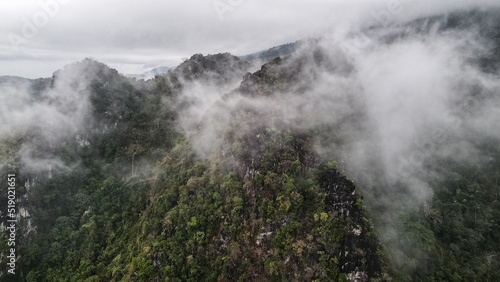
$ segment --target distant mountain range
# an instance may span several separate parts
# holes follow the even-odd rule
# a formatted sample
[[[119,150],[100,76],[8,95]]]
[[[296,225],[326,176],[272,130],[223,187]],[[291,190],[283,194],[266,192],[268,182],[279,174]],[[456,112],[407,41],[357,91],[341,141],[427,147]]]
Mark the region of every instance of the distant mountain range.
[[[240,56],[240,58],[249,61],[261,60],[262,61],[267,61],[273,58],[283,56],[289,55],[297,51],[299,47],[303,46],[305,40],[300,40],[292,43],[288,43],[270,48],[270,49],[249,54],[248,55]]]
[[[304,44],[304,40],[301,40],[290,43],[287,43],[282,45],[276,46],[269,49],[245,55],[239,57],[239,58],[250,62],[259,60],[260,61],[267,61],[273,58],[278,57],[289,55],[293,53],[298,50],[298,48]],[[163,74],[167,73],[169,69],[175,69],[176,67],[161,66],[139,74],[126,74],[126,77],[138,79],[142,79],[146,80],[153,79],[157,75]]]
[[[140,74],[126,74],[127,77],[132,78],[148,80],[153,78],[157,75],[165,73],[170,69],[173,67],[163,66],[159,66],[161,67],[158,67],[142,73]]]

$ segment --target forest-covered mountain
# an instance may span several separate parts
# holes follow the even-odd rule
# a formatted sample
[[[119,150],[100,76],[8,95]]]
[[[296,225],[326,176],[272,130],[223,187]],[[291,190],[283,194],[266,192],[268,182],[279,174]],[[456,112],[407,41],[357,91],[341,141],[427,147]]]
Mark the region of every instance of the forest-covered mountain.
[[[327,36],[294,44],[288,55],[271,58],[261,66],[227,53],[203,56],[197,53],[177,67],[148,81],[127,78],[108,66],[88,58],[67,66],[47,79],[30,80],[10,77],[0,77],[0,119],[5,126],[0,129],[0,171],[5,184],[9,175],[16,175],[17,257],[15,275],[8,274],[8,210],[0,209],[4,242],[0,247],[0,281],[475,281],[498,281],[500,277],[500,205],[498,200],[500,168],[500,102],[498,77],[500,13],[474,10],[427,18],[388,27],[370,27],[348,34],[342,41]],[[8,197],[1,197],[1,207],[8,207]]]

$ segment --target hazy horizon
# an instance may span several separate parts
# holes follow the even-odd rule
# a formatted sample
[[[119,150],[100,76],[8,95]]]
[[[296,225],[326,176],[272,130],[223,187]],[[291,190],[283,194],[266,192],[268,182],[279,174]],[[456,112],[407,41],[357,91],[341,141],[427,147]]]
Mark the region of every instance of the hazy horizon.
[[[95,0],[80,2],[69,0],[18,1],[7,0],[0,2],[0,16],[4,19],[0,29],[0,76],[9,75],[29,78],[50,77],[52,73],[70,63],[89,57],[106,64],[124,74],[141,73],[159,66],[175,66],[194,53],[211,54],[228,52],[235,55],[245,55],[305,38],[321,36],[350,30],[357,27],[376,24],[383,25],[392,22],[404,22],[418,17],[472,7],[483,8],[500,5],[492,0],[433,3],[429,1],[395,0],[319,1],[313,2],[280,0],[269,3],[262,1],[226,0],[177,2],[151,0],[143,2],[109,0],[104,2]]]

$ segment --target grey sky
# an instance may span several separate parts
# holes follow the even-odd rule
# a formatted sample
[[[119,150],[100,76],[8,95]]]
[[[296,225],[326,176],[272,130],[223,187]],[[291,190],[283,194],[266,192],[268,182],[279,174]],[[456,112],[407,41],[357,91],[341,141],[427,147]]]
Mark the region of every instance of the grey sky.
[[[0,0],[0,75],[14,75],[32,78],[51,76],[54,71],[69,63],[90,57],[105,63],[123,73],[138,73],[161,65],[174,66],[179,64],[183,57],[188,57],[195,53],[207,54],[225,52],[242,55],[338,29],[346,29],[357,23],[383,21],[388,14],[395,20],[414,18],[419,15],[459,8],[479,3],[483,6],[492,5],[497,1],[488,0],[472,1],[441,1],[437,4],[427,0],[329,0],[304,1],[290,0],[146,0],[141,1],[117,0]]]

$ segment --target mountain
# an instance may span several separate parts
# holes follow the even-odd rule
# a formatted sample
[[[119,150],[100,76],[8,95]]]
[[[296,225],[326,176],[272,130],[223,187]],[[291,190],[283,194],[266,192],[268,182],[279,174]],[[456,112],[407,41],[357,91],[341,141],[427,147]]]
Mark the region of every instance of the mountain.
[[[420,19],[399,25],[368,27],[339,41],[325,37],[276,48],[245,58],[225,53],[204,56],[197,53],[178,66],[147,80],[130,78],[95,60],[84,59],[55,72],[51,78],[34,80],[11,77],[0,77],[0,122],[9,125],[9,130],[0,127],[0,171],[5,183],[15,182],[15,203],[2,196],[0,207],[15,206],[15,212],[0,209],[5,243],[11,238],[8,219],[16,218],[15,246],[0,245],[0,281],[391,281],[496,281],[500,279],[498,182],[500,163],[498,56],[498,12],[472,10]],[[8,274],[11,253],[16,253],[15,274]],[[255,71],[255,58],[267,60]]]
[[[291,43],[289,43],[273,47],[267,50],[261,51],[243,56],[239,57],[250,62],[256,60],[265,61],[269,60],[273,58],[278,57],[289,55],[296,51],[304,44],[304,40],[300,40],[302,41],[298,41]]]
[[[128,74],[125,76],[132,78],[148,80],[153,78],[157,75],[166,73],[172,67],[163,66],[159,66],[161,67],[154,68],[148,71],[144,72],[140,74]]]
[[[209,279],[232,279],[236,277],[259,280],[281,275],[281,271],[294,271],[288,277],[334,277],[343,272],[353,276],[376,277],[381,275],[376,239],[370,234],[372,227],[367,223],[361,198],[357,195],[353,184],[337,171],[335,162],[319,165],[314,162],[315,153],[311,151],[307,135],[265,126],[262,119],[249,120],[235,113],[232,121],[257,128],[252,163],[244,149],[254,133],[235,130],[223,137],[222,152],[209,159],[198,159],[188,139],[174,126],[184,106],[181,100],[182,90],[202,81],[223,85],[237,82],[249,68],[248,63],[226,53],[207,56],[195,55],[172,71],[150,83],[130,80],[104,65],[89,59],[68,66],[52,76],[51,89],[43,95],[48,104],[75,128],[54,128],[42,121],[25,132],[17,132],[2,155],[9,160],[4,172],[15,167],[18,182],[22,184],[19,206],[31,212],[22,217],[23,226],[20,230],[24,244],[18,251],[24,253],[20,268],[27,280],[52,280],[70,274],[75,279],[125,279],[148,280],[155,276],[186,278],[196,276]],[[120,247],[131,238],[144,238],[144,246]],[[88,105],[86,109],[75,107],[71,98]],[[68,263],[73,270],[58,269],[58,265]],[[51,138],[52,134],[62,129],[68,133]],[[285,257],[294,263],[282,264]],[[317,230],[307,235],[309,229]],[[302,264],[304,269],[294,269]]]

